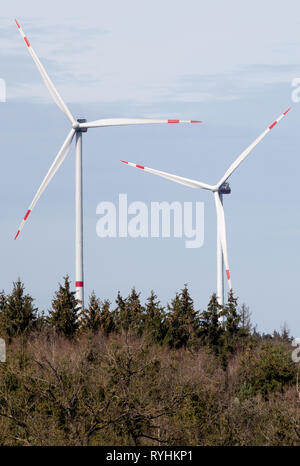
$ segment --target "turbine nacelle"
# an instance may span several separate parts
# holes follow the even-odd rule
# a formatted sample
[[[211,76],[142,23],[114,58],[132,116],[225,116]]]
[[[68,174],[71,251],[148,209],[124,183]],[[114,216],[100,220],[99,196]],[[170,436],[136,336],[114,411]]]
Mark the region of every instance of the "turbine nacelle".
[[[77,121],[79,124],[78,129],[75,130],[78,132],[87,132],[88,128],[86,127],[82,127],[82,123],[86,123],[88,121],[85,119],[78,119]]]
[[[228,182],[224,182],[220,187],[218,190],[219,194],[229,194],[231,193],[231,189],[229,184]]]
[[[88,129],[85,125],[85,127],[82,127],[82,123],[86,123],[88,121],[85,119],[77,119],[72,125],[73,130],[75,130],[77,132],[87,132],[87,128]]]

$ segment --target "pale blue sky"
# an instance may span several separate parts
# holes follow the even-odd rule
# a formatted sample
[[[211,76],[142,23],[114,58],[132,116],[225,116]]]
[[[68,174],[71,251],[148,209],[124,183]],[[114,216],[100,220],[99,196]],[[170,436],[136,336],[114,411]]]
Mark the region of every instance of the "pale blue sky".
[[[20,276],[41,309],[48,309],[58,282],[67,271],[74,281],[74,148],[39,202],[18,241],[14,242],[13,237],[21,219],[68,131],[68,121],[52,101],[20,36],[13,20],[17,17],[38,55],[76,117],[94,119],[105,117],[130,116],[202,119],[203,125],[179,126],[171,125],[90,130],[84,141],[85,280],[87,297],[93,288],[100,297],[114,299],[118,289],[126,296],[134,284],[145,299],[154,288],[165,305],[187,281],[197,306],[204,308],[216,286],[216,223],[213,199],[210,193],[189,189],[121,165],[120,158],[214,184],[236,156],[291,104],[292,79],[300,76],[300,4],[296,1],[213,1],[110,1],[21,2],[12,0],[9,4],[3,5],[1,18],[0,77],[7,82],[7,103],[0,103],[2,171],[0,195],[2,209],[0,287],[9,292],[13,280]],[[300,194],[298,186],[300,105],[294,103],[292,111],[264,140],[231,178],[232,194],[225,199],[229,255],[234,289],[242,302],[249,305],[259,330],[270,331],[286,322],[297,337],[300,331],[300,313],[298,301],[299,277]],[[116,201],[119,193],[128,193],[129,201],[205,201],[205,240],[202,249],[185,249],[183,240],[101,239],[96,236],[96,205],[103,200]]]

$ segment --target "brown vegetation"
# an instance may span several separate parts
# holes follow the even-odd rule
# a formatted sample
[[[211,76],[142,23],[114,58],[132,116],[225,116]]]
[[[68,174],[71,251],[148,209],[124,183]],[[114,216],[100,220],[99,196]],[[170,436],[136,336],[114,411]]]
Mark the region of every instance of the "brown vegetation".
[[[55,297],[49,317],[39,315],[32,306],[32,299],[23,293],[24,287],[19,280],[14,286],[13,293],[7,297],[3,294],[0,306],[0,332],[7,340],[7,363],[0,363],[0,445],[300,445],[300,407],[296,384],[297,366],[291,361],[291,346],[287,331],[262,336],[252,329],[245,305],[238,312],[235,299],[231,296],[227,305],[221,310],[213,296],[205,312],[195,312],[186,287],[177,295],[165,313],[153,292],[144,307],[134,289],[126,300],[118,295],[117,308],[111,311],[108,301],[102,304],[93,294],[89,308],[81,316],[76,314],[76,302],[68,286],[61,286]],[[221,313],[225,318],[224,323],[219,320]]]

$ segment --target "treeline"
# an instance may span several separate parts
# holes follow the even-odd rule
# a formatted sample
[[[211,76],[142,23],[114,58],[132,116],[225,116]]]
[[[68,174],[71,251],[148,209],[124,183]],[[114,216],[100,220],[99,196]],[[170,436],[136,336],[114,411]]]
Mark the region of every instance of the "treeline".
[[[196,310],[186,284],[165,309],[153,291],[143,305],[135,288],[126,298],[118,293],[115,303],[99,300],[93,292],[87,307],[81,313],[67,275],[54,296],[47,314],[39,312],[19,279],[10,294],[0,293],[0,335],[7,343],[7,363],[0,363],[0,445],[300,445],[300,413],[297,380],[297,367],[291,357],[291,339],[286,328],[271,335],[260,334],[252,325],[248,308],[244,305],[238,307],[237,299],[231,293],[222,308],[213,294],[205,310]]]

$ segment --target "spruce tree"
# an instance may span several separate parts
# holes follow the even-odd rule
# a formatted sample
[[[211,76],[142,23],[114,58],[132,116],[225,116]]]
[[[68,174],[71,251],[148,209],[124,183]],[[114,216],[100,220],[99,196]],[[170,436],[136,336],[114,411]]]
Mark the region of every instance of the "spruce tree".
[[[161,303],[157,300],[157,296],[152,289],[150,297],[147,299],[147,303],[145,307],[144,322],[144,329],[146,333],[151,339],[153,341],[157,343],[162,343],[166,335],[165,316],[164,308],[159,304]]]
[[[74,336],[79,326],[79,317],[78,313],[79,309],[78,302],[75,297],[75,292],[70,290],[70,285],[69,276],[67,275],[64,279],[64,285],[59,284],[59,290],[55,292],[55,296],[52,302],[52,308],[49,313],[48,322],[57,332],[62,334],[70,338]]]
[[[203,311],[200,315],[200,336],[202,341],[208,348],[212,350],[217,354],[219,353],[220,349],[222,331],[223,331],[220,321],[220,316],[222,308],[217,299],[216,294],[213,294],[210,300],[206,311]]]
[[[5,306],[6,302],[6,296],[4,291],[3,289],[0,293],[0,313],[2,312]]]
[[[117,332],[119,332],[121,329],[121,315],[123,315],[125,311],[125,301],[121,295],[119,290],[118,293],[115,303],[116,301],[117,306],[113,312],[113,316],[114,326]]]
[[[290,344],[292,339],[290,336],[290,331],[286,322],[284,322],[283,326],[281,328],[281,335],[280,333],[281,341]]]
[[[234,348],[236,345],[238,337],[241,317],[237,310],[237,298],[235,298],[232,292],[228,295],[228,300],[223,310],[223,314],[225,318],[224,347],[225,353],[233,353]]]
[[[241,317],[238,313],[237,308],[237,298],[234,297],[233,293],[229,293],[228,300],[226,305],[224,308],[224,315],[226,319],[225,327],[226,331],[227,334],[232,338],[234,338],[238,333]]]
[[[0,336],[5,337],[7,334],[5,327],[6,327],[5,322],[6,321],[5,316],[4,310],[6,302],[6,296],[3,289],[3,291],[0,294]]]
[[[95,333],[99,330],[101,323],[101,318],[100,301],[96,297],[95,293],[93,291],[89,299],[89,304],[88,308],[82,311],[80,323],[82,330],[90,330]]]
[[[166,329],[167,329],[165,338],[165,342],[172,348],[179,348],[186,345],[189,336],[185,334],[183,326],[181,326],[182,319],[181,312],[181,304],[180,297],[178,293],[176,293],[175,298],[171,301],[171,305],[168,304],[168,312],[166,318]]]
[[[37,310],[33,305],[33,298],[26,294],[24,294],[25,289],[23,284],[19,278],[16,282],[13,283],[13,289],[11,294],[6,297],[2,291],[0,302],[1,312],[1,327],[2,331],[10,340],[12,337],[21,335],[26,336],[30,330],[34,329],[37,321]]]
[[[188,291],[187,285],[186,283],[181,292],[181,303],[182,311],[184,318],[185,324],[189,335],[188,346],[193,346],[196,342],[196,341],[199,336],[199,312],[194,310],[194,306],[193,301]]]
[[[123,299],[120,303],[119,324],[121,329],[127,331],[131,330],[138,335],[141,335],[142,331],[143,323],[143,308],[140,302],[140,294],[136,292],[135,288],[133,288],[130,295],[129,295],[124,302]]]
[[[106,299],[101,307],[100,322],[100,324],[101,328],[104,332],[107,336],[115,330],[114,314],[110,311],[110,302]]]
[[[193,346],[196,342],[199,331],[199,319],[198,314],[194,309],[193,301],[188,292],[187,285],[185,285],[180,294],[176,294],[175,299],[172,301],[171,306],[168,306],[169,312],[166,319],[167,327],[167,332],[165,340],[171,348],[177,348],[189,346]]]

